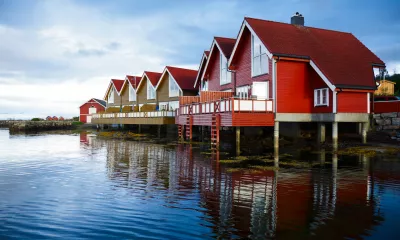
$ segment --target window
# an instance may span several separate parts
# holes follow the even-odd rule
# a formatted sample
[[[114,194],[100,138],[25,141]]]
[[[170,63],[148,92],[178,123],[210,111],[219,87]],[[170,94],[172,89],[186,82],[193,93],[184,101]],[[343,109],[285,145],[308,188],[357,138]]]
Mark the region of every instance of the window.
[[[259,99],[269,99],[269,83],[268,81],[266,82],[253,82],[252,91],[252,95],[256,96],[258,100]]]
[[[169,75],[169,97],[178,97],[180,92],[180,90],[176,82],[172,77],[173,76]]]
[[[239,98],[244,99],[248,99],[249,97],[249,86],[243,86],[241,87],[237,87],[236,90],[236,94]]]
[[[112,86],[109,93],[108,98],[108,103],[114,103],[114,90],[113,86]]]
[[[324,88],[322,89],[315,89],[314,92],[314,106],[329,106],[329,90],[328,88]]]
[[[129,101],[136,101],[136,93],[134,88],[129,84]]]
[[[257,36],[252,35],[252,76],[256,76],[268,73],[269,69],[268,64],[267,50]]]
[[[231,82],[231,72],[228,71],[227,63],[227,59],[221,52],[220,55],[220,85],[226,84]]]
[[[208,91],[208,81],[204,81],[203,80],[202,85],[201,91]]]
[[[150,81],[148,79],[147,81],[147,99],[155,99],[155,90]]]
[[[172,111],[179,108],[179,101],[171,101],[173,102],[169,102],[169,109],[167,110]]]

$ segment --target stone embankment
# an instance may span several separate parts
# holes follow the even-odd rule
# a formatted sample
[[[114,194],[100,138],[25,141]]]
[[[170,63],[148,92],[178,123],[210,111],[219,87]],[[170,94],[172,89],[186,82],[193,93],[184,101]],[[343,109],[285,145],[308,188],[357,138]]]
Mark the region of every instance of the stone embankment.
[[[16,121],[12,120],[0,120],[0,128],[8,128],[11,123]]]
[[[400,128],[400,112],[391,112],[393,113],[388,113],[374,114],[373,117],[375,122],[377,126],[376,129],[377,131],[386,130],[399,130]]]
[[[52,130],[66,130],[75,128],[71,121],[15,121],[11,123],[8,126],[10,133],[17,132],[36,132]]]

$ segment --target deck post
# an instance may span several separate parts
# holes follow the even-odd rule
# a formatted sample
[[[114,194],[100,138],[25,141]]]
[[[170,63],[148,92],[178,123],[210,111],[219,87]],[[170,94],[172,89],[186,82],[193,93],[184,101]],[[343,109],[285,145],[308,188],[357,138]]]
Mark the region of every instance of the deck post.
[[[362,123],[357,123],[357,128],[359,129],[357,129],[359,134],[362,135],[362,126],[363,128]]]
[[[201,141],[204,141],[205,130],[205,126],[201,126]]]
[[[332,146],[334,151],[336,151],[338,147],[338,122],[333,122],[332,125]]]
[[[161,136],[161,129],[162,125],[157,125],[157,137],[160,138]]]
[[[326,131],[325,123],[318,123],[318,142],[319,144],[324,143],[325,143]]]
[[[361,130],[362,142],[363,144],[367,143],[367,136],[368,122],[364,122],[360,124],[362,124],[362,132]]]
[[[138,128],[138,132],[140,135],[141,131],[141,125],[139,123]]]
[[[237,126],[236,129],[236,155],[239,156],[240,154],[240,136],[241,132],[240,129],[241,131],[240,127]]]
[[[274,128],[274,149],[277,150],[279,149],[279,122],[277,121],[275,121]]]

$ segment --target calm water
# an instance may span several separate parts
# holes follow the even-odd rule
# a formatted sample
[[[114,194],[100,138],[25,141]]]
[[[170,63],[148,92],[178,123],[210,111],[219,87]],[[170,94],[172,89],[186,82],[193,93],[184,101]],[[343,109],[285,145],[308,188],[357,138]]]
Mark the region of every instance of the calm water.
[[[274,171],[244,171],[232,172],[227,165],[220,164],[207,155],[201,154],[199,147],[187,145],[165,145],[151,143],[96,139],[85,134],[63,135],[9,136],[8,130],[0,130],[0,239],[77,239],[81,238],[104,239],[108,238],[127,239],[213,239],[217,238],[260,239],[270,238],[285,239],[302,239],[306,238],[327,239],[400,239],[400,161],[395,159],[369,159],[362,156],[344,159],[339,156],[337,161],[330,156],[308,156],[308,162],[314,163],[312,168],[298,168],[283,167]]]

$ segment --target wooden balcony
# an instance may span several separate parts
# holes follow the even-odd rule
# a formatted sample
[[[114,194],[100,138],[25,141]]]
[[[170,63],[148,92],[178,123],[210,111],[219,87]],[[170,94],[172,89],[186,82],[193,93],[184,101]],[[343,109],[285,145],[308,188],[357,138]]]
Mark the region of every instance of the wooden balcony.
[[[175,124],[175,111],[155,111],[153,112],[141,112],[119,113],[115,113],[93,114],[92,117],[92,123],[97,124],[129,124],[152,125],[158,125],[171,124]]]
[[[177,111],[176,120],[176,124],[182,125],[186,125],[188,116],[192,117],[193,125],[198,125],[211,126],[212,122],[212,116],[218,113],[221,117],[221,126],[274,126],[273,102],[272,100],[242,99],[231,97],[229,98],[215,100],[207,102],[196,102],[181,104]],[[188,101],[180,101],[184,103]]]

